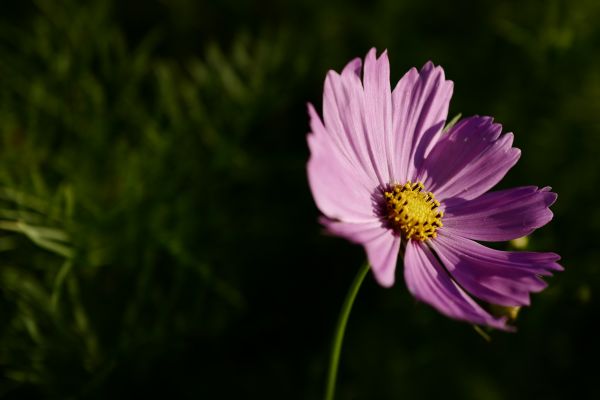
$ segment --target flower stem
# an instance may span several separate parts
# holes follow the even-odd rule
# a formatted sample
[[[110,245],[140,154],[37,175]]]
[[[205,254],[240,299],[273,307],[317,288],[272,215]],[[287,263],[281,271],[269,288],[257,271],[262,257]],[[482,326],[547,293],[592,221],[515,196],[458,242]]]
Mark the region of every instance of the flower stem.
[[[348,319],[355,299],[361,285],[370,267],[366,262],[359,270],[352,283],[345,299],[339,315],[331,349],[328,374],[326,385],[325,400],[332,400],[334,399],[338,368],[341,350],[345,331]]]

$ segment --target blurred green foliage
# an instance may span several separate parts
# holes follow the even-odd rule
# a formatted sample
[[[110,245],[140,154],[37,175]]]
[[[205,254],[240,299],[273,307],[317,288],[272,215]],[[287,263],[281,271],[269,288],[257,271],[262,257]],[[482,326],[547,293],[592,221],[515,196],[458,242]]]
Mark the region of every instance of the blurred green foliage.
[[[515,135],[524,156],[502,185],[552,185],[559,194],[554,221],[531,237],[529,249],[559,251],[566,267],[519,317],[519,334],[492,334],[491,344],[484,341],[467,325],[447,320],[428,307],[415,303],[400,283],[388,291],[370,282],[363,288],[351,319],[341,368],[340,399],[444,398],[474,399],[591,397],[596,359],[600,356],[593,332],[598,318],[600,208],[594,203],[600,192],[598,153],[600,138],[600,3],[592,0],[441,2],[435,6],[417,1],[336,2],[306,1],[277,2],[111,1],[39,0],[3,3],[0,27],[0,395],[6,398],[113,398],[128,397],[304,399],[320,397],[330,336],[344,293],[364,256],[359,248],[322,234],[306,182],[306,100],[319,104],[326,70],[341,68],[348,59],[364,55],[371,46],[389,49],[393,80],[429,59],[442,65],[456,86],[450,114],[491,114]]]

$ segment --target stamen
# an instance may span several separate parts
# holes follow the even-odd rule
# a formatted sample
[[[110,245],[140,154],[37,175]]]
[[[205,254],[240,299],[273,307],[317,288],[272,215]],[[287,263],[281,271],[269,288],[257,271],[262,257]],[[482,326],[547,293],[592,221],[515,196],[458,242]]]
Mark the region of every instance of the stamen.
[[[424,191],[424,185],[420,182],[413,183],[409,181],[403,185],[395,185],[388,191],[384,192],[387,209],[387,217],[393,227],[406,239],[410,239],[423,241],[429,238],[435,238],[437,235],[436,230],[443,226],[442,222],[443,212],[436,209],[441,205],[435,198],[433,193]]]

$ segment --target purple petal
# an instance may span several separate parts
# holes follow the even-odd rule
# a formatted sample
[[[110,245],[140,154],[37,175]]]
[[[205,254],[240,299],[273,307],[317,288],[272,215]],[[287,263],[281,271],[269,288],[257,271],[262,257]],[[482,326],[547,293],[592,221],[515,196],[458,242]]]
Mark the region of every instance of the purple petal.
[[[405,268],[404,272],[406,284],[410,292],[418,299],[432,306],[445,315],[452,318],[468,321],[477,324],[486,325],[505,330],[512,330],[506,323],[506,318],[495,318],[483,309],[459,286],[450,277],[427,247],[419,242],[409,241],[406,248],[406,253],[404,258]]]
[[[395,279],[395,271],[401,240],[399,236],[394,235],[387,229],[382,227],[380,222],[360,223],[353,224],[349,223],[339,222],[323,219],[322,221],[329,232],[335,235],[343,237],[355,243],[364,245],[369,263],[377,281],[381,286],[388,287],[393,286]]]
[[[553,253],[517,252],[508,252],[491,249],[465,238],[450,236],[440,230],[438,237],[431,241],[431,245],[452,276],[459,284],[476,297],[487,302],[504,306],[521,306],[530,304],[529,293],[538,292],[545,288],[546,284],[538,275],[547,276],[563,268],[555,262],[561,257]]]
[[[377,183],[371,183],[369,178],[361,170],[354,167],[349,159],[342,154],[342,150],[332,142],[332,138],[325,129],[311,104],[309,107],[312,133],[307,138],[311,154],[307,167],[309,183],[314,199],[321,212],[330,218],[342,220],[349,222],[361,222],[377,220],[374,216],[371,195]]]
[[[332,136],[332,142],[339,146],[341,152],[355,168],[359,169],[372,180],[382,185],[390,182],[390,176],[388,155],[390,151],[391,133],[391,96],[389,84],[389,63],[385,52],[377,61],[374,48],[369,53],[366,59],[364,75],[364,87],[357,72],[359,65],[358,61],[354,60],[345,67],[341,75],[333,71],[329,72],[325,81],[325,86],[323,102],[323,110],[326,131]]]
[[[492,118],[475,116],[464,119],[451,128],[447,134],[440,139],[425,160],[419,175],[426,188],[434,193],[439,201],[457,196],[467,200],[473,199],[486,192],[502,179],[511,167],[515,165],[520,155],[520,150],[512,147],[513,135],[509,133],[500,136],[502,127],[498,124],[493,123]]]
[[[533,186],[508,189],[484,194],[474,200],[454,202],[450,201],[445,205],[444,228],[449,235],[458,235],[475,240],[492,241],[505,241],[528,235],[538,228],[545,225],[552,219],[553,215],[549,208],[555,201],[557,197],[556,193],[551,192],[549,187],[539,189]]]
[[[414,179],[416,172],[424,157],[441,132],[447,117],[449,104],[453,89],[453,82],[445,80],[444,71],[440,66],[436,67],[429,61],[424,66],[419,73],[414,67],[406,73],[397,84],[392,94],[393,114],[393,129],[395,141],[395,160],[396,164],[394,180],[399,183]]]

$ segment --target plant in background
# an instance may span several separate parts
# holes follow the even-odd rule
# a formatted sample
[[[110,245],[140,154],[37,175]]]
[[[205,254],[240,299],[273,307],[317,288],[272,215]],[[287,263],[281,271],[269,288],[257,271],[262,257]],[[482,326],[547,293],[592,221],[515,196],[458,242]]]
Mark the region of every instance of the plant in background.
[[[283,102],[277,85],[266,85],[273,72],[282,69],[284,43],[240,34],[226,53],[217,43],[208,46],[205,56],[174,61],[156,51],[160,35],[148,35],[136,46],[128,42],[122,28],[115,22],[111,5],[100,0],[88,3],[41,1],[31,20],[13,25],[0,24],[0,75],[4,76],[0,101],[0,301],[0,368],[2,372],[0,396],[35,390],[36,397],[75,397],[109,388],[124,373],[131,377],[148,374],[148,365],[182,351],[172,346],[193,335],[219,336],[245,308],[245,301],[234,280],[236,262],[226,260],[218,249],[239,241],[229,228],[234,196],[266,164],[242,145],[259,114],[258,110]],[[239,236],[255,233],[249,228]]]
[[[311,155],[307,168],[310,185],[316,203],[324,215],[321,220],[329,232],[364,246],[369,261],[359,272],[343,307],[334,342],[326,398],[333,399],[336,371],[346,322],[356,293],[370,265],[379,284],[387,288],[394,284],[398,256],[403,259],[405,284],[413,295],[449,317],[504,330],[513,330],[508,317],[487,311],[479,302],[492,306],[517,307],[529,305],[529,293],[541,291],[547,285],[540,277],[562,269],[558,254],[548,253],[500,251],[483,246],[474,241],[508,241],[527,235],[550,221],[553,215],[549,208],[557,196],[547,187],[541,189],[531,186],[489,192],[517,162],[521,152],[512,146],[512,133],[502,134],[502,127],[489,117],[472,116],[444,127],[454,84],[445,79],[443,70],[429,62],[419,71],[413,68],[404,75],[394,89],[390,89],[389,64],[386,51],[378,59],[374,48],[366,56],[364,68],[360,59],[352,60],[340,74],[330,71],[325,81],[322,123],[313,106],[309,104],[311,132],[307,137]]]

